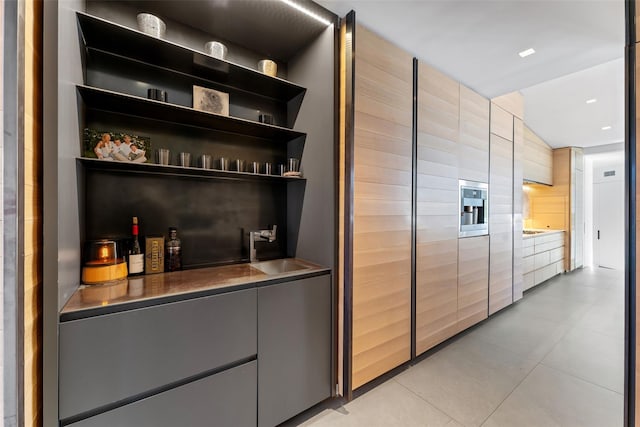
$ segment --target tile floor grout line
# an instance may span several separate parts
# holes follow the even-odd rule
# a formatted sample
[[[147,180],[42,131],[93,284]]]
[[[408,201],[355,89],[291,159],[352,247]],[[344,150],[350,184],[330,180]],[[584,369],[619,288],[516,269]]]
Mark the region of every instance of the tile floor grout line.
[[[544,367],[555,371],[574,378],[582,381],[592,385],[617,394],[623,396],[623,393],[618,392],[600,384],[598,384],[590,380],[581,377],[573,373],[568,372],[556,367],[545,364],[543,362],[539,363]]]
[[[448,413],[442,409],[438,406],[431,402],[427,399],[421,396],[413,390],[396,380],[396,377],[390,378],[397,383],[399,385],[426,403],[432,406],[439,411],[450,418],[450,419],[463,426],[465,426],[465,424],[459,421]]]
[[[577,320],[573,322],[569,321],[567,323],[573,323],[572,325],[568,325],[567,329],[564,331],[560,337],[532,368],[523,378],[520,382],[517,383],[514,387],[508,394],[486,418],[481,422],[480,427],[484,426],[488,420],[522,384],[531,374],[537,367],[542,365],[546,367],[546,365],[543,365],[543,361],[558,345],[565,337],[570,329],[576,325],[578,322]],[[591,304],[595,306],[595,302]]]

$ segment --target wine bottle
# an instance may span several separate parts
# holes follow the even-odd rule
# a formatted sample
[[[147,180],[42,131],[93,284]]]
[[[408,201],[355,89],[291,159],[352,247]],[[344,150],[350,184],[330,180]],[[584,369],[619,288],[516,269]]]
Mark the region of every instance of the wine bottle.
[[[144,273],[144,255],[141,250],[138,235],[138,218],[133,216],[132,233],[132,243],[129,255],[129,275],[131,276],[140,275]]]

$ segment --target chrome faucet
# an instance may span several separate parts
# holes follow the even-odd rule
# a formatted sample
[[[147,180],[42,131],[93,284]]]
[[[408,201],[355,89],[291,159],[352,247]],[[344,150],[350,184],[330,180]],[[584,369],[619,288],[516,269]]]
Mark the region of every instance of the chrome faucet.
[[[272,229],[268,230],[264,230],[252,231],[249,232],[250,242],[250,262],[256,262],[257,260],[255,245],[255,241],[265,241],[272,242],[276,240],[276,235],[277,225],[273,225]]]

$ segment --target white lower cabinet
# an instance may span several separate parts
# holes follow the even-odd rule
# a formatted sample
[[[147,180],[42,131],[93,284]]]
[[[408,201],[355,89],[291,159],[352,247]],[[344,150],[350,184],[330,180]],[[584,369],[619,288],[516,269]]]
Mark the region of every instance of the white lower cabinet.
[[[564,272],[564,231],[550,232],[532,236],[526,236],[523,241],[523,281],[525,290],[529,289],[559,274]]]

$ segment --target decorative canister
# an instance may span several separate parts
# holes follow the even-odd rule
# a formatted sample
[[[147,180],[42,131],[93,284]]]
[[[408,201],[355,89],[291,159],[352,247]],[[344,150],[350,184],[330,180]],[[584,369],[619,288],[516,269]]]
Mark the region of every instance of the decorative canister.
[[[274,77],[276,76],[277,72],[277,64],[273,61],[266,59],[258,62],[258,70],[264,74]]]
[[[217,59],[225,60],[227,55],[228,49],[224,44],[217,41],[210,41],[205,44],[204,48],[206,53],[211,56]]]
[[[157,38],[163,38],[165,34],[166,30],[166,25],[161,19],[154,15],[147,13],[139,13],[137,16],[137,21],[139,30],[147,34]]]

